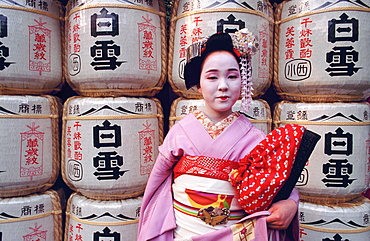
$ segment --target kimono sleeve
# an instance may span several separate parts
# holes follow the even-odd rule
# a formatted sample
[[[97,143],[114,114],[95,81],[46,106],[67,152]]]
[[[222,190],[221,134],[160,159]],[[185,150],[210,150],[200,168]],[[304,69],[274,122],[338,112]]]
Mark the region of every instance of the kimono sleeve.
[[[173,240],[173,231],[176,227],[176,222],[173,207],[173,199],[171,189],[173,176],[172,171],[174,166],[184,153],[184,146],[187,142],[184,134],[179,126],[175,125],[169,132],[166,137],[163,144],[159,147],[159,153],[148,181],[144,194],[143,201],[141,207],[138,231],[138,241],[154,240],[159,241],[166,241]]]

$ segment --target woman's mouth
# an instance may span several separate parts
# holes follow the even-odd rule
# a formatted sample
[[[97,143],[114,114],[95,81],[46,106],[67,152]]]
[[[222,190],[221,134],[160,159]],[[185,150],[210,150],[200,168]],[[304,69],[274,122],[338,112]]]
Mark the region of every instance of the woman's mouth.
[[[218,98],[222,100],[227,100],[229,98],[226,96],[222,96]]]

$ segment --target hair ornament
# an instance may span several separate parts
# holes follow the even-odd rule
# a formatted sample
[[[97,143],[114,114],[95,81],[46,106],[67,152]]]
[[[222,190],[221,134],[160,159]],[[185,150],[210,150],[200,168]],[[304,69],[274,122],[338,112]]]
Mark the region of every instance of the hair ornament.
[[[234,34],[230,34],[232,39],[234,48],[243,56],[248,57],[249,55],[253,55],[257,52],[259,44],[257,38],[246,28],[244,28],[240,30],[235,32]]]
[[[251,55],[254,55],[257,51],[259,45],[257,39],[247,28],[244,28],[231,35],[232,39],[234,48],[240,53],[240,59],[241,81],[242,82],[241,93],[242,100],[241,107],[241,112],[248,112],[251,104],[253,92],[252,72],[252,68]]]
[[[192,59],[196,57],[200,57],[204,51],[205,47],[206,47],[206,43],[209,37],[204,37],[200,39],[199,39],[195,42],[189,46],[187,47],[186,52],[186,59],[187,63],[191,62],[191,58]]]

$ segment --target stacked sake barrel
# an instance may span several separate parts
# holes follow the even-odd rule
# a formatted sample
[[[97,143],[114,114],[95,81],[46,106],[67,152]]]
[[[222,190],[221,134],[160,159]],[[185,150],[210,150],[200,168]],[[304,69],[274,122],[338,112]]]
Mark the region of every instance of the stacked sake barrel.
[[[85,96],[153,96],[161,90],[165,81],[167,53],[166,46],[164,1],[144,1],[133,3],[115,0],[91,1],[83,0],[69,2],[66,7],[66,19],[67,19],[65,49],[65,76],[70,86],[79,94]]]
[[[158,100],[149,98],[121,97],[86,97],[76,96],[70,98],[65,102],[63,111],[62,170],[63,178],[69,187],[90,198],[99,199],[120,199],[136,197],[142,195],[150,172],[154,164],[155,159],[158,154],[158,147],[163,138],[163,133],[161,121],[163,117],[161,106]]]
[[[181,97],[190,98],[202,98],[195,86],[187,91],[185,86],[184,75],[184,67],[186,63],[186,47],[204,37],[208,37],[217,32],[233,33],[241,29],[246,28],[256,36],[260,44],[258,53],[252,56],[252,71],[254,93],[254,97],[258,97],[264,93],[270,85],[272,78],[272,46],[273,48],[272,40],[273,22],[272,7],[268,1],[254,1],[250,0],[239,3],[235,1],[225,1],[217,2],[209,0],[192,2],[181,0],[175,0],[171,17],[169,43],[168,80],[171,85],[173,91]]]
[[[56,191],[52,190],[49,190],[42,193],[34,194],[23,196],[7,198],[0,198],[1,216],[0,226],[1,228],[0,237],[3,240],[38,240],[42,241],[51,240],[62,241],[62,215],[61,202]]]
[[[165,20],[164,5],[163,1],[143,1],[134,3],[108,0],[94,1],[70,1],[66,7],[65,71],[65,78],[74,91],[81,96],[69,97],[64,104],[63,114],[62,147],[62,177],[67,186],[75,192],[68,199],[66,214],[65,240],[83,240],[118,239],[136,240],[141,198],[158,152],[158,147],[163,139],[163,113],[160,102],[152,97],[162,89],[165,79],[167,65],[166,60]]]
[[[60,90],[62,83],[62,77],[61,32],[62,34],[61,25],[63,14],[59,1],[49,0],[45,0],[36,5],[37,2],[16,0],[14,1],[7,1],[1,4],[1,13],[0,18],[1,30],[0,35],[1,41],[0,46],[1,50],[0,75],[0,94],[48,94]]]
[[[1,178],[0,193],[0,211],[1,215],[0,228],[3,240],[27,240],[32,240],[25,238],[44,237],[39,240],[62,240],[62,212],[59,196],[56,192],[49,190],[54,184],[59,174],[59,128],[58,128],[60,105],[56,98],[52,96],[10,95],[0,95],[0,130],[2,134],[0,138],[0,151],[3,157],[0,161],[0,174]]]
[[[63,83],[62,78],[61,29],[63,18],[62,7],[58,1],[46,0],[38,2],[14,0],[1,3],[0,26],[1,24],[0,39],[1,58],[0,65],[0,152],[2,156],[0,163],[0,211],[1,215],[0,226],[0,240],[51,240],[62,240],[62,217],[61,202],[58,193],[49,189],[54,185],[58,176],[60,163],[59,136],[59,121],[61,106],[59,101],[56,97],[49,95],[58,91]]]
[[[2,159],[0,173],[2,179],[0,190],[0,197],[8,197],[26,195],[37,192],[44,191],[52,187],[58,175],[59,169],[59,135],[58,120],[60,109],[60,105],[56,98],[52,96],[38,96],[0,95],[0,129],[2,134],[0,140],[0,151],[5,156]]]
[[[279,94],[284,98],[299,101],[308,101],[312,102],[323,101],[363,101],[363,92],[370,88],[369,70],[367,66],[367,57],[370,51],[367,47],[370,37],[366,24],[369,16],[369,5],[362,2],[356,3],[349,1],[341,1],[323,4],[322,1],[310,0],[302,4],[300,0],[284,1],[276,10],[275,53],[274,71],[275,73],[274,84]]]
[[[108,240],[122,240],[121,238],[129,240],[136,240],[137,232],[137,225],[140,212],[140,207],[142,198],[140,197],[128,199],[104,200],[91,199],[77,193],[73,193],[70,197],[67,205],[66,218],[66,230],[64,240],[75,240],[77,236],[89,240],[104,240],[107,238],[112,238]]]
[[[284,100],[276,105],[273,119],[276,127],[289,123],[300,124],[319,134],[321,138],[302,173],[296,187],[300,193],[302,201],[299,206],[301,229],[301,240],[367,240],[370,233],[370,225],[368,218],[370,211],[369,200],[361,195],[369,188],[370,176],[369,152],[370,134],[370,105],[366,102],[361,102],[365,90],[370,88],[369,70],[366,63],[368,52],[367,45],[370,39],[370,35],[365,23],[369,17],[369,3],[348,1],[326,2],[311,0],[303,2],[294,0],[284,2],[276,8],[276,31],[274,74],[275,72],[274,85],[278,93]]]

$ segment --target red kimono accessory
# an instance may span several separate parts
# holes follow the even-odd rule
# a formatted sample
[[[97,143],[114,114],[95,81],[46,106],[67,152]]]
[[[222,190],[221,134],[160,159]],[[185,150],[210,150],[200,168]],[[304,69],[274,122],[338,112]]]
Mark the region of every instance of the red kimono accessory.
[[[290,175],[291,171],[305,128],[301,126],[293,124],[289,124],[274,130],[270,133],[247,155],[239,161],[239,167],[230,172],[229,180],[239,194],[239,203],[248,214],[260,211],[267,210],[275,197]]]

